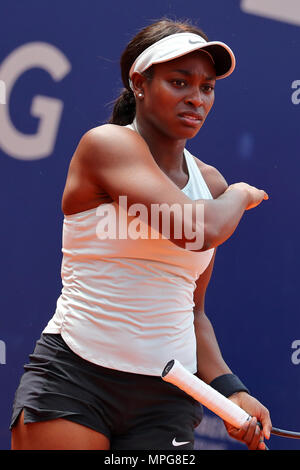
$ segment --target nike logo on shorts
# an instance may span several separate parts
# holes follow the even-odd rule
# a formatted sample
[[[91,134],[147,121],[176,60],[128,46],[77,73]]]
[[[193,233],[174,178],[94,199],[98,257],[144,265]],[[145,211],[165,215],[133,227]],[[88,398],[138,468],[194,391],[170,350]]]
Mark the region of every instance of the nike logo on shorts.
[[[184,445],[190,443],[190,441],[180,442],[176,441],[176,438],[174,438],[172,442],[172,445],[175,446],[175,447]]]

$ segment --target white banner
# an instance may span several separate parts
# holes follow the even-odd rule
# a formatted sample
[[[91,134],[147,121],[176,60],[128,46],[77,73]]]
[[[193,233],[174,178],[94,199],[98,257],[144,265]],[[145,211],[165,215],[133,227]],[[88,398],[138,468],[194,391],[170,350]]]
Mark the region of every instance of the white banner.
[[[241,10],[247,13],[253,14],[264,17],[297,25],[300,25],[300,0],[241,0]]]

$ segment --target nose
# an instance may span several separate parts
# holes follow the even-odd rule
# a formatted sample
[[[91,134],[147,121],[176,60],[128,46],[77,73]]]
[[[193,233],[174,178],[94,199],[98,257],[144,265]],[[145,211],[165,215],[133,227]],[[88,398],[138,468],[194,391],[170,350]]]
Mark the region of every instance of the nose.
[[[192,106],[197,108],[203,105],[204,101],[202,92],[201,91],[198,87],[194,87],[190,92],[188,96],[186,96],[185,100],[185,104],[187,104],[192,105]]]

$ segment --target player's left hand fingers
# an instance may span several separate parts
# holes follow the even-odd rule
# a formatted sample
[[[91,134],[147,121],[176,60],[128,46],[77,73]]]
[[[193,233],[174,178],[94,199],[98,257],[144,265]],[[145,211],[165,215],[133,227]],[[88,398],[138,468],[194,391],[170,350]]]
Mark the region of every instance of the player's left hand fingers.
[[[255,416],[262,426],[263,430],[263,434],[266,439],[269,439],[270,437],[272,427],[272,423],[270,418],[270,414],[267,408],[264,406],[256,399],[250,395],[244,392],[239,392],[232,395],[229,399],[235,402],[239,406],[245,410],[251,416]]]
[[[263,428],[263,433],[265,438],[269,440],[270,436],[272,428],[272,423],[270,418],[270,414],[267,408],[263,407],[262,408],[260,412],[259,421],[260,421]]]
[[[254,417],[249,421],[245,423],[239,430],[225,423],[228,432],[231,437],[240,441],[246,444],[249,450],[265,450],[265,446],[263,442],[263,436],[261,430],[257,424],[257,419]]]
[[[243,437],[243,441],[247,444],[249,450],[257,450],[260,442],[263,439],[261,430],[257,423],[257,418],[253,417],[250,422],[247,429],[246,428],[245,433]]]

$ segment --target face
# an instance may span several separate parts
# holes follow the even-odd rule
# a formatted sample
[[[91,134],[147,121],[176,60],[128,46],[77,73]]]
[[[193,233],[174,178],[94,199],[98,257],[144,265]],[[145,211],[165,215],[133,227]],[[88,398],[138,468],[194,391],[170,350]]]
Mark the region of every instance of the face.
[[[189,139],[194,137],[200,130],[214,102],[214,91],[216,76],[214,65],[209,55],[202,51],[196,51],[182,57],[154,66],[154,73],[151,79],[145,79],[140,84],[143,94],[142,100],[138,101],[137,108],[140,118],[144,120],[157,131],[172,139]]]

